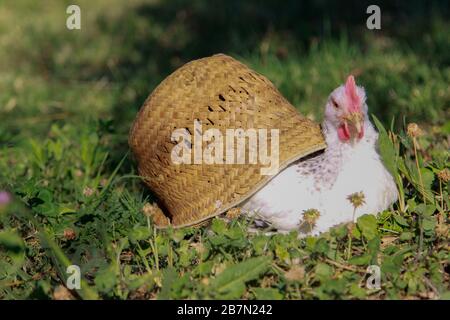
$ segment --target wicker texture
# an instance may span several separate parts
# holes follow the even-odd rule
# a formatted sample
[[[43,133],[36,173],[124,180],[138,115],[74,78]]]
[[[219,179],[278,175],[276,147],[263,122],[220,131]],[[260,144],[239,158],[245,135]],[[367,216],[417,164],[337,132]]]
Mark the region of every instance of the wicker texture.
[[[301,116],[295,109],[279,92],[269,80],[229,56],[220,54],[193,61],[184,65],[169,76],[159,85],[147,99],[137,116],[130,133],[129,144],[138,163],[139,174],[144,177],[145,182],[158,197],[164,210],[154,216],[154,222],[159,227],[164,227],[170,224],[176,227],[196,225],[233,207],[252,195],[274,177],[261,175],[260,169],[268,166],[259,164],[174,164],[171,159],[171,152],[176,142],[171,141],[172,132],[178,128],[187,128],[191,134],[194,130],[194,120],[200,120],[204,131],[211,128],[218,128],[225,137],[225,129],[241,128],[245,130],[250,128],[279,129],[279,165],[280,171],[294,161],[313,152],[324,149],[325,144],[319,125]]]

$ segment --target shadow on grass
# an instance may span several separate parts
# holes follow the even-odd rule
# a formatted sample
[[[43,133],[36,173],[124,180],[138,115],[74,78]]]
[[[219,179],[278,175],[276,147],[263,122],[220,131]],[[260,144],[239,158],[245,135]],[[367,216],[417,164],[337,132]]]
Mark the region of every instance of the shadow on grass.
[[[115,153],[120,156],[129,149],[125,137],[138,110],[145,99],[158,83],[177,68],[188,61],[220,52],[237,55],[255,54],[264,54],[264,41],[270,41],[274,51],[282,59],[287,46],[301,53],[307,53],[312,45],[327,39],[338,39],[344,35],[363,50],[367,46],[366,9],[373,1],[298,1],[292,0],[281,2],[272,0],[262,2],[254,0],[244,1],[232,0],[213,3],[209,1],[190,1],[168,0],[150,4],[140,5],[129,12],[124,12],[118,20],[112,21],[100,18],[98,22],[102,32],[113,35],[124,51],[111,75],[125,93],[130,87],[134,93],[131,98],[125,94],[120,96],[113,108],[113,119],[124,140],[119,141]],[[448,1],[406,1],[381,1],[377,3],[382,9],[382,30],[376,31],[381,35],[387,35],[406,48],[413,49],[438,65],[448,65],[450,58],[446,51],[445,38],[426,44],[417,41],[420,35],[433,32],[430,16],[448,17],[449,7]],[[385,119],[381,113],[380,118]]]
[[[114,71],[115,79],[122,83],[124,88],[133,86],[137,93],[133,99],[126,101],[120,98],[114,110],[114,118],[119,119],[131,119],[146,97],[158,83],[175,69],[188,61],[220,52],[242,55],[260,50],[261,44],[265,39],[276,39],[275,45],[282,49],[286,46],[291,46],[303,52],[307,52],[312,43],[325,39],[338,38],[345,34],[364,49],[367,17],[366,10],[371,1],[350,1],[346,2],[328,1],[285,1],[281,4],[274,0],[261,2],[255,0],[245,1],[233,0],[214,3],[207,1],[197,1],[189,2],[174,0],[169,0],[160,3],[141,5],[131,12],[124,13],[118,21],[98,20],[104,32],[114,35],[123,48],[124,53]],[[377,4],[382,8],[382,30],[376,32],[388,34],[397,41],[409,47],[417,46],[418,35],[429,32],[431,27],[430,16],[438,13],[444,16],[448,14],[449,4],[445,1],[381,1]],[[449,64],[448,54],[442,54],[438,46],[438,52],[424,50],[423,54],[435,53],[435,63]]]

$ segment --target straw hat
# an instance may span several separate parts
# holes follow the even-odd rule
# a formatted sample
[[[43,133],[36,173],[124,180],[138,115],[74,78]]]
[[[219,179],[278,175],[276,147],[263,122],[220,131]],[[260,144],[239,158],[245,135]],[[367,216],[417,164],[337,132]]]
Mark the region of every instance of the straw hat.
[[[211,143],[205,136],[200,140],[182,138],[174,139],[174,132],[195,135],[201,125],[202,134],[212,128],[223,135],[223,141],[227,138],[226,129],[267,130],[267,155],[277,154],[269,147],[276,141],[273,129],[277,130],[279,142],[278,155],[280,171],[296,160],[326,147],[319,125],[299,114],[296,110],[279,92],[269,80],[231,57],[221,54],[189,62],[168,76],[151,94],[144,103],[135,120],[130,132],[129,143],[138,164],[139,173],[150,188],[158,197],[161,208],[152,218],[157,227],[182,227],[196,225],[224,212],[245,200],[265,185],[274,175],[262,174],[262,169],[268,167],[267,163],[249,161],[250,155],[253,151],[248,138],[245,147],[245,163],[228,164],[223,151],[223,163],[217,160],[214,164],[192,160],[191,163],[174,161],[174,147],[178,146],[181,155],[200,146],[200,156]],[[237,138],[229,145],[237,149]],[[193,160],[193,155],[189,153],[186,159]],[[218,152],[221,161],[222,157],[218,149],[213,153]]]

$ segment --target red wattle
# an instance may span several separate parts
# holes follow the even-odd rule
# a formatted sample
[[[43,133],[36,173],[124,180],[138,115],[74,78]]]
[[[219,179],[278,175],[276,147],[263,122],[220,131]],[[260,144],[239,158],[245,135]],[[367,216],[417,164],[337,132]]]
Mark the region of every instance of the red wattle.
[[[339,125],[338,132],[338,136],[340,140],[345,141],[349,140],[350,138],[350,133],[347,122],[345,123],[340,126]]]
[[[364,126],[361,126],[361,129],[358,135],[358,138],[361,139],[364,135]]]

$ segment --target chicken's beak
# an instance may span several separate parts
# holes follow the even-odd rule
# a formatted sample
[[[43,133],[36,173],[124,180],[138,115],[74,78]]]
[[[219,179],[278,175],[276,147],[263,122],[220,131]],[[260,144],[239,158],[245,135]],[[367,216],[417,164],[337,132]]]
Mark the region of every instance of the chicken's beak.
[[[359,119],[355,119],[353,122],[353,124],[355,128],[358,135],[359,137],[362,132],[362,120]]]
[[[345,117],[345,121],[350,124],[351,127],[353,127],[355,133],[358,138],[362,138],[364,134],[364,119],[362,113],[358,112],[352,112]]]

